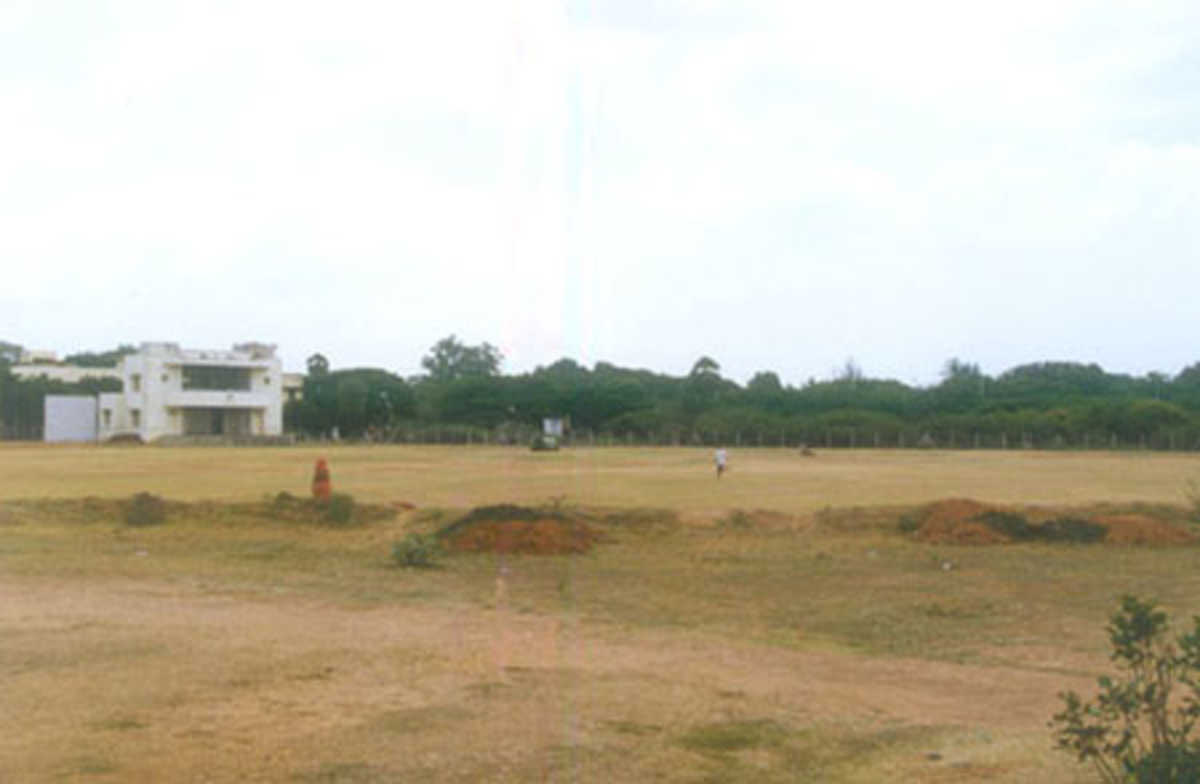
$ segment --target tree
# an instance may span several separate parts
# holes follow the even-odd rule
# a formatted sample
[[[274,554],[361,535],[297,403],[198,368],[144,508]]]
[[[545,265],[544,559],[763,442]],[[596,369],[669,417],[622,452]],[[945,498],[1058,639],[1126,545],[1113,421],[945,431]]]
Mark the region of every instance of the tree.
[[[124,355],[137,353],[138,349],[134,346],[129,344],[121,344],[115,349],[104,352],[83,352],[67,355],[63,360],[65,364],[83,367],[116,367]]]
[[[329,361],[322,353],[315,353],[309,357],[306,361],[307,374],[311,377],[326,375],[329,371],[330,365]]]
[[[689,377],[694,378],[704,375],[715,376],[719,376],[720,370],[720,364],[713,359],[707,356],[701,356],[694,364],[690,372]]]
[[[499,349],[486,342],[476,346],[469,346],[462,343],[452,334],[436,343],[421,361],[431,380],[442,382],[467,377],[490,377],[498,375],[504,357]]]
[[[13,365],[19,363],[23,348],[21,345],[4,341],[0,341],[0,365]]]

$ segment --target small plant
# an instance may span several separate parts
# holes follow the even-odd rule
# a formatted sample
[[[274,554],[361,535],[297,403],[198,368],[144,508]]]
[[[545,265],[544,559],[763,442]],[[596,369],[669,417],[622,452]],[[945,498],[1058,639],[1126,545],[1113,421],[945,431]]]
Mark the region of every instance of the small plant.
[[[435,566],[440,552],[436,536],[411,533],[403,539],[393,544],[392,553],[394,559],[401,568],[431,568]]]
[[[160,497],[147,492],[142,492],[135,495],[125,504],[124,513],[124,519],[127,524],[133,526],[145,526],[162,524],[166,522],[167,516],[166,502]]]
[[[914,514],[904,514],[899,519],[897,523],[898,530],[902,533],[907,534],[914,533],[920,529],[921,525],[920,519]]]
[[[324,507],[323,519],[327,522],[337,524],[346,524],[352,521],[355,508],[354,498],[350,494],[342,493],[333,493]]]
[[[1170,640],[1167,615],[1152,602],[1125,595],[1107,628],[1113,651],[1111,657],[1122,674],[1116,679],[1106,676],[1099,678],[1100,692],[1093,701],[1085,702],[1074,691],[1059,694],[1066,707],[1052,718],[1057,748],[1075,754],[1081,763],[1092,763],[1106,784],[1166,784],[1200,781],[1200,741],[1191,735],[1200,714],[1200,618],[1193,618],[1194,630]],[[1188,688],[1183,697],[1172,697],[1175,686]]]

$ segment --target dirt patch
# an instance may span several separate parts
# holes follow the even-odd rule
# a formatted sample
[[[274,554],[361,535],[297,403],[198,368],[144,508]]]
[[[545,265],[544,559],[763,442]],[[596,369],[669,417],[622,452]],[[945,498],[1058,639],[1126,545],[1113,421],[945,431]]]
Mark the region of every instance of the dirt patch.
[[[917,539],[934,544],[984,545],[1028,541],[1090,543],[1097,542],[1120,545],[1177,545],[1194,543],[1197,536],[1165,520],[1137,513],[1124,514],[1114,513],[1111,508],[1094,509],[998,506],[967,499],[958,498],[937,501],[908,516]]]

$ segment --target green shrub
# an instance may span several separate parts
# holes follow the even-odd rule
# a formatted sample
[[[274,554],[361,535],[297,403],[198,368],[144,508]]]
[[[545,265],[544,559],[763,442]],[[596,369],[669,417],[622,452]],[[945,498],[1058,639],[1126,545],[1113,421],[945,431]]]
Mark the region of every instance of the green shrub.
[[[913,514],[904,514],[898,519],[897,527],[901,533],[909,534],[914,533],[919,530],[921,526],[921,522],[917,515]]]
[[[126,524],[134,526],[147,526],[165,523],[167,519],[167,513],[166,502],[160,497],[144,491],[133,496],[124,506],[124,517]]]
[[[325,506],[323,517],[326,522],[337,524],[346,524],[352,521],[355,508],[355,501],[351,495],[344,493],[333,493]]]
[[[1084,519],[1067,517],[1047,521],[1040,526],[1040,537],[1048,541],[1061,542],[1091,543],[1102,541],[1106,536],[1108,531],[1105,526]]]
[[[1035,537],[1034,529],[1023,516],[1014,513],[998,511],[988,511],[980,516],[979,520],[992,529],[1007,536],[1016,541],[1024,541]]]
[[[1079,518],[1068,517],[1053,519],[1039,525],[1032,525],[1021,515],[1009,512],[990,511],[981,515],[978,520],[994,530],[1007,536],[1015,541],[1030,541],[1092,543],[1103,540],[1108,533],[1105,526]]]
[[[401,568],[430,568],[436,565],[436,561],[440,553],[435,536],[411,533],[402,540],[393,544],[392,553],[394,559]]]
[[[1107,676],[1098,679],[1100,692],[1093,701],[1085,702],[1074,692],[1059,693],[1066,707],[1052,719],[1058,749],[1074,754],[1081,763],[1092,763],[1106,784],[1168,784],[1200,781],[1200,741],[1191,735],[1200,714],[1200,617],[1193,619],[1194,628],[1190,633],[1169,639],[1167,615],[1152,602],[1125,595],[1107,627],[1112,650],[1111,658],[1121,672],[1117,679]],[[1189,691],[1182,698],[1171,695],[1176,686]]]

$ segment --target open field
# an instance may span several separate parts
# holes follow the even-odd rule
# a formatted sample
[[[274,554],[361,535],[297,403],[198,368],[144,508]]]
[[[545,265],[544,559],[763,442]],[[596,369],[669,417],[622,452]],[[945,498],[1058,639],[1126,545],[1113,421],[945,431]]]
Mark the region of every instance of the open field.
[[[414,503],[418,509],[390,521],[342,529],[216,514],[145,528],[38,513],[39,504],[0,502],[0,781],[198,781],[369,782],[584,781],[1087,782],[1091,772],[1053,750],[1046,725],[1062,688],[1091,692],[1095,677],[1108,669],[1104,622],[1122,592],[1157,597],[1178,618],[1200,613],[1200,547],[1051,546],[931,547],[898,532],[899,507],[956,495],[1021,504],[1183,503],[1187,481],[1200,477],[1200,458],[1191,455],[988,452],[828,452],[809,459],[783,450],[733,451],[728,477],[714,480],[708,450],[601,449],[545,454],[493,448],[367,447],[251,449],[80,448],[0,446],[0,500],[128,496],[143,489],[179,500],[258,500],[283,490],[303,494],[317,454],[328,456],[336,488],[365,501]],[[452,556],[436,571],[405,571],[392,566],[389,547],[409,530],[430,530],[457,510],[497,502],[544,503],[550,500],[612,512],[599,523],[608,540],[587,555],[571,557]],[[674,509],[677,519],[640,511]]]

